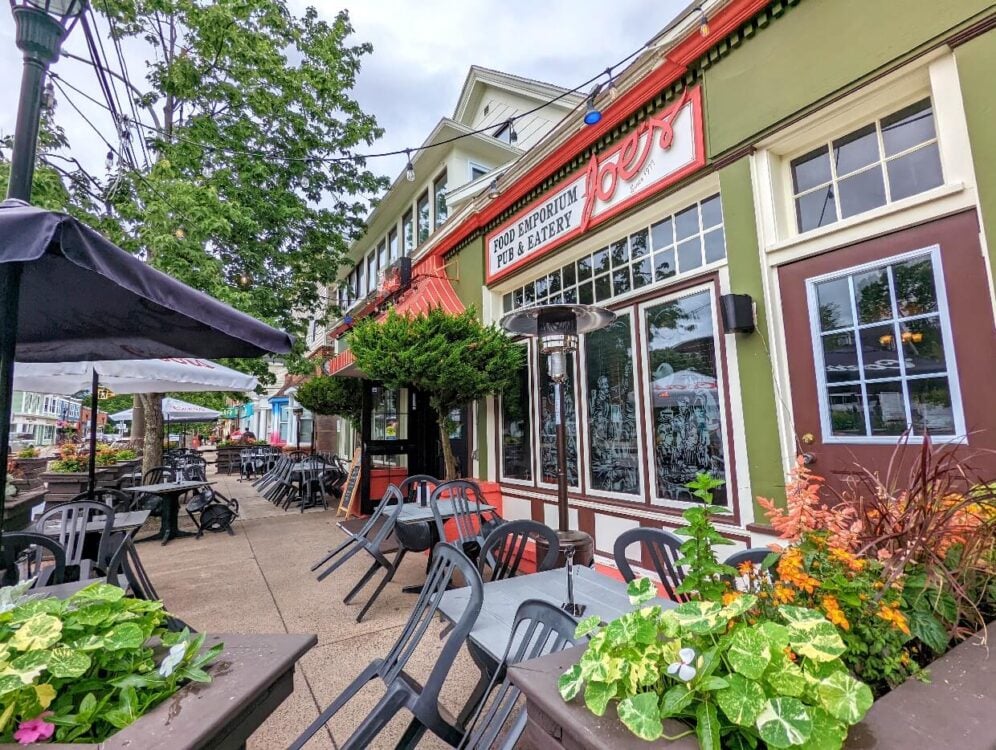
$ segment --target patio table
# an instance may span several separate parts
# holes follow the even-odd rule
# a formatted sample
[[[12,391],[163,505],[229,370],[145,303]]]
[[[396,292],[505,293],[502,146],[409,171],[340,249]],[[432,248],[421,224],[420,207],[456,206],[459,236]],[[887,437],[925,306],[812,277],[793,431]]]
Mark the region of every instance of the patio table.
[[[151,512],[150,510],[139,510],[115,514],[111,529],[111,533],[132,531],[141,527],[148,518]],[[54,537],[59,535],[61,531],[60,524],[54,520],[50,520],[43,528],[37,529],[38,533]],[[104,525],[103,521],[91,520],[86,527],[86,533],[102,532]]]
[[[432,508],[428,505],[422,505],[418,503],[405,503],[399,514],[397,522],[401,524],[410,524],[430,522],[434,519]],[[452,500],[441,500],[436,503],[442,519],[451,518],[455,513],[454,505]],[[494,506],[486,504],[469,503],[470,507],[480,512],[494,510]]]
[[[566,568],[552,570],[484,583],[484,598],[480,614],[468,637],[492,662],[493,669],[500,663],[511,635],[516,611],[521,603],[530,599],[538,599],[559,606],[567,601]],[[583,566],[575,566],[575,602],[587,607],[579,619],[593,615],[599,616],[603,622],[608,622],[635,609],[629,600],[626,583]],[[440,612],[452,622],[463,612],[469,597],[469,587],[445,591],[440,602]],[[665,599],[655,598],[643,606],[658,604],[665,608],[674,608],[678,603]]]
[[[215,482],[197,480],[193,481],[169,482],[124,488],[124,492],[139,494],[147,493],[161,496],[164,501],[159,531],[152,535],[135,541],[140,542],[160,539],[163,545],[167,544],[171,539],[196,536],[194,533],[181,531],[178,526],[179,504],[179,496],[211,485]]]

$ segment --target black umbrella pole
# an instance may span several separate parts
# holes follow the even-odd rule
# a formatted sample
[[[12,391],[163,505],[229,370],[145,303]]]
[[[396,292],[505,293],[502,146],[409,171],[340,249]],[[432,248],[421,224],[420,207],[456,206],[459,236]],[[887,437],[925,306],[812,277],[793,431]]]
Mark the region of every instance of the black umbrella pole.
[[[89,446],[90,450],[89,457],[88,474],[89,478],[88,487],[88,496],[91,501],[93,499],[96,487],[96,480],[95,476],[96,468],[96,446],[97,440],[98,406],[99,375],[95,366],[92,377],[91,394],[90,431]]]
[[[5,512],[7,467],[10,450],[14,363],[18,322],[21,270],[21,264],[0,264],[0,535],[2,535]]]

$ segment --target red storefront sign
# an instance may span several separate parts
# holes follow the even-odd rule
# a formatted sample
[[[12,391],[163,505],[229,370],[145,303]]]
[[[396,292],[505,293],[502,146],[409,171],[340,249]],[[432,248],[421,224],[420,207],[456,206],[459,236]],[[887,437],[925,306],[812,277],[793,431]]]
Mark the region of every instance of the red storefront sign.
[[[490,284],[630,207],[636,202],[673,184],[704,165],[705,159],[700,87],[685,91],[677,102],[647,119],[608,152],[593,155],[586,167],[512,217],[486,237],[487,280]]]

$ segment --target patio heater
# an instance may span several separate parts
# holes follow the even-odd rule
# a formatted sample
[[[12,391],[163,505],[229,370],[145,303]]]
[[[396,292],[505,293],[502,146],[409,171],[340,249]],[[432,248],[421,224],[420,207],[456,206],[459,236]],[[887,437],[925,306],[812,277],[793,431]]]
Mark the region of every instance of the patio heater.
[[[62,43],[86,8],[86,0],[10,0],[16,27],[16,43],[23,55],[23,68],[11,161],[7,197],[30,202],[37,147],[43,85],[48,69],[58,58]],[[12,398],[14,356],[18,327],[18,310],[20,295],[21,263],[0,264],[0,388],[0,403],[5,405],[0,411],[0,464],[5,472],[9,451],[10,432],[9,407]]]
[[[567,356],[576,351],[579,336],[609,326],[616,318],[616,314],[604,308],[590,305],[556,304],[529,307],[507,314],[501,321],[502,328],[509,333],[538,338],[542,352],[547,355],[548,374],[554,385],[554,417],[556,433],[557,459],[558,532],[562,559],[571,558],[581,564],[589,564],[593,558],[593,540],[586,532],[569,529],[567,460],[566,451],[566,428],[564,418],[564,388],[567,378]]]

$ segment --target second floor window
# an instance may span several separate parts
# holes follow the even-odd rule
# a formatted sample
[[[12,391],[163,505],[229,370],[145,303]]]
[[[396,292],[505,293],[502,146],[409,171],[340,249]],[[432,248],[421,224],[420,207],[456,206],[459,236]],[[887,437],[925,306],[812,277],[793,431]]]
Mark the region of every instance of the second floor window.
[[[382,240],[378,247],[377,254],[378,252],[378,268],[381,272],[389,264],[387,243],[386,240]]]
[[[398,234],[396,229],[392,229],[389,233],[388,238],[389,262],[393,262],[398,259],[399,255]]]
[[[448,210],[446,201],[447,179],[447,174],[445,171],[433,182],[435,222],[435,226],[438,227],[444,223],[448,216]]]
[[[375,291],[377,287],[377,256],[376,252],[371,252],[367,258],[367,286],[366,293],[368,294]]]
[[[419,197],[416,205],[417,221],[417,245],[421,245],[428,237],[430,232],[430,207],[428,190]]]
[[[410,209],[402,218],[402,230],[403,252],[405,256],[410,256],[415,247],[415,241],[413,215]]]
[[[793,198],[799,232],[806,232],[934,188],[943,182],[937,137],[930,98],[924,99],[828,143],[791,161]]]

